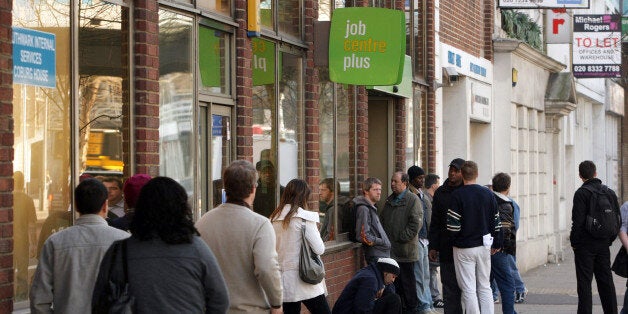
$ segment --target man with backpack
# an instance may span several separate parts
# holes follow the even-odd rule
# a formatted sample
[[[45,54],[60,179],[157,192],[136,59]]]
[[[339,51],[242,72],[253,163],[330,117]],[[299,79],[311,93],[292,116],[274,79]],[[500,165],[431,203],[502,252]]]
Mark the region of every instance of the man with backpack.
[[[350,232],[351,240],[363,243],[363,250],[367,265],[377,262],[379,258],[385,258],[390,257],[391,244],[384,230],[377,214],[377,209],[375,205],[381,198],[382,183],[379,179],[370,177],[365,180],[362,187],[363,195],[354,198],[352,203],[355,214],[355,223],[354,227],[355,233]]]
[[[593,162],[588,160],[580,163],[579,168],[579,175],[584,184],[574,193],[572,213],[572,226],[570,236],[571,245],[574,251],[574,257],[576,272],[578,300],[578,314],[592,313],[592,294],[591,287],[593,274],[595,277],[604,313],[617,313],[617,307],[616,294],[610,266],[610,252],[609,247],[617,236],[621,223],[618,200],[615,192],[602,184],[601,180],[597,179],[596,167]]]

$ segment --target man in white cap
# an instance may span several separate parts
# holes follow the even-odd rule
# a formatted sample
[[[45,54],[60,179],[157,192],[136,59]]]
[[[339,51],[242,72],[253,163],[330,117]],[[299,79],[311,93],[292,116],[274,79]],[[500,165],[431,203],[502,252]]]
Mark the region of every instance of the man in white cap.
[[[364,313],[401,313],[401,301],[399,296],[395,292],[395,288],[392,284],[400,273],[400,269],[398,264],[393,258],[379,258],[377,262],[369,265],[361,269],[349,282],[343,290],[332,311],[333,314]]]

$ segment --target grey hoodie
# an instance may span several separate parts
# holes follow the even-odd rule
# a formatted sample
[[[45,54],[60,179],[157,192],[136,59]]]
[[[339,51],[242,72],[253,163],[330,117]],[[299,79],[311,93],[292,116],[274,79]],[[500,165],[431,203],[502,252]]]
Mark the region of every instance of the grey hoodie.
[[[357,240],[363,244],[363,249],[366,257],[390,257],[391,244],[382,226],[378,216],[376,207],[369,202],[364,196],[358,196],[353,199],[356,210],[356,234]]]

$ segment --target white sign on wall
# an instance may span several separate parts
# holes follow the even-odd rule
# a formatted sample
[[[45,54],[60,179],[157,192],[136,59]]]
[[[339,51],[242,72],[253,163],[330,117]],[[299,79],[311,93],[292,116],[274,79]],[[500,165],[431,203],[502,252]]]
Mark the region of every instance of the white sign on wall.
[[[470,117],[472,120],[484,122],[491,122],[491,99],[492,89],[490,85],[485,84],[478,82],[472,82],[470,89]]]
[[[492,84],[492,77],[493,71],[492,66],[492,62],[486,59],[476,57],[464,51],[443,43],[441,43],[441,67],[454,67],[458,73],[487,83]]]
[[[545,36],[547,44],[564,44],[571,43],[572,37],[572,19],[571,15],[567,13],[566,9],[552,9],[546,11],[546,19]]]
[[[581,78],[621,77],[621,15],[574,15],[573,34],[573,43],[572,70],[574,77]]]

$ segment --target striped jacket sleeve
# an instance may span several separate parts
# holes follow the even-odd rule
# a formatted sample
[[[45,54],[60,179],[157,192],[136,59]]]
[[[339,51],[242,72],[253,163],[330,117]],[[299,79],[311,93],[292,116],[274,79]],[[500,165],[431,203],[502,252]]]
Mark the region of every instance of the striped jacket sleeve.
[[[461,217],[460,213],[451,208],[447,210],[447,230],[453,233],[455,233],[460,232],[461,228],[461,221],[462,217]]]

